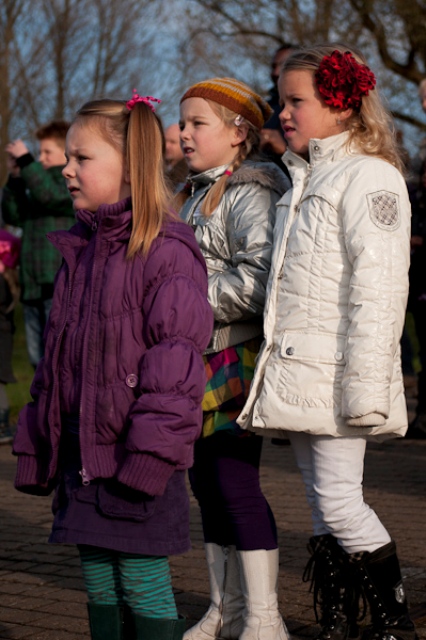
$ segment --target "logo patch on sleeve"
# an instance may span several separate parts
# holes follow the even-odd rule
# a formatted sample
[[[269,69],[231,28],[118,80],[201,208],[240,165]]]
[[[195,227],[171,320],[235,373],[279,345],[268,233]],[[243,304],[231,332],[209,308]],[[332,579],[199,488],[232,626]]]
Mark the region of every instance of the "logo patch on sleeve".
[[[396,229],[400,223],[399,204],[398,195],[387,191],[379,191],[367,195],[370,218],[375,225],[384,230],[392,231]]]

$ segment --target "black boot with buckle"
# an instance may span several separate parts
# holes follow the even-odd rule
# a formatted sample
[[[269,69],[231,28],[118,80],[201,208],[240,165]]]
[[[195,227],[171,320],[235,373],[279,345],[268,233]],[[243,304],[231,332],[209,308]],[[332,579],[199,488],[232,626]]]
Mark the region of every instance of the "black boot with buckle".
[[[394,542],[391,542],[371,553],[365,552],[359,562],[359,575],[362,590],[370,606],[371,614],[371,625],[365,629],[362,636],[363,640],[418,640],[414,625],[409,615],[407,602],[398,559]]]
[[[354,578],[355,571],[349,555],[345,553],[331,534],[311,537],[308,547],[311,557],[307,564],[303,577],[304,582],[311,580],[311,589],[314,595],[314,607],[316,618],[321,626],[321,631],[315,640],[356,640],[359,636],[358,616],[359,610],[359,592],[356,588],[357,582]],[[320,608],[321,616],[317,613]]]

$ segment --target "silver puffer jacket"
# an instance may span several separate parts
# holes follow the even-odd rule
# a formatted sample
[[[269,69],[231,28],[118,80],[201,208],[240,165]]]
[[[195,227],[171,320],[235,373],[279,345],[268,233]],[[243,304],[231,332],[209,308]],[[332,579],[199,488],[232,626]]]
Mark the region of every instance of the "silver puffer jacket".
[[[272,240],[276,203],[290,186],[290,181],[274,163],[248,160],[228,179],[228,186],[218,206],[209,217],[204,217],[200,211],[203,201],[211,187],[224,174],[227,164],[190,177],[189,181],[193,191],[180,212],[181,217],[194,228],[197,241],[207,264],[209,285],[208,296],[215,318],[215,324],[211,342],[206,353],[214,353],[262,334],[262,317],[271,260]]]

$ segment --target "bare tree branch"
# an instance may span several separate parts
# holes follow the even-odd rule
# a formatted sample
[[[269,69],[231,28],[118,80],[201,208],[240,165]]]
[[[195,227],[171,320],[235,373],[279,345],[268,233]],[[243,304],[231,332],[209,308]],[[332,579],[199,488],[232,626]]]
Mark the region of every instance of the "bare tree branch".
[[[359,15],[363,25],[374,37],[382,61],[386,67],[395,73],[404,77],[413,82],[418,84],[424,75],[415,60],[415,55],[416,51],[413,47],[408,51],[406,64],[399,63],[392,55],[390,51],[390,43],[384,25],[377,12],[374,11],[374,0],[349,0],[352,7]],[[406,33],[407,33],[408,40],[412,42],[412,30],[415,28],[416,16],[413,15]],[[424,11],[419,6],[419,17],[422,12],[424,25]],[[388,5],[392,3],[388,2]]]
[[[397,110],[392,110],[391,113],[393,117],[416,127],[422,131],[426,131],[426,124],[418,119],[410,115],[401,112]]]

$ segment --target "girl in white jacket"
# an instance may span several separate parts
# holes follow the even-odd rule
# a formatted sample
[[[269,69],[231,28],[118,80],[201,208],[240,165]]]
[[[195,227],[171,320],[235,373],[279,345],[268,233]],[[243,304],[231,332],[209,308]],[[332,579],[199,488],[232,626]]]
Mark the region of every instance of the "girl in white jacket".
[[[408,286],[410,223],[410,205],[389,117],[379,99],[374,75],[359,54],[339,45],[300,50],[287,59],[280,77],[279,88],[282,110],[280,118],[288,146],[284,159],[294,183],[278,204],[271,274],[268,282],[265,318],[265,339],[248,400],[239,420],[240,425],[258,433],[289,434],[306,487],[307,498],[312,511],[314,534],[308,545],[312,555],[306,575],[314,581],[315,605],[320,604],[322,631],[318,637],[335,640],[358,636],[358,600],[361,587],[371,607],[372,624],[362,637],[410,639],[417,637],[408,612],[395,545],[373,510],[364,502],[362,488],[364,455],[367,440],[404,435],[407,425],[399,346],[404,320]]]

